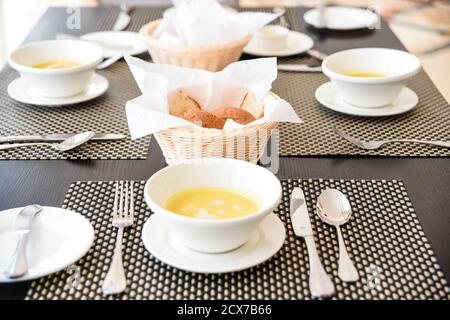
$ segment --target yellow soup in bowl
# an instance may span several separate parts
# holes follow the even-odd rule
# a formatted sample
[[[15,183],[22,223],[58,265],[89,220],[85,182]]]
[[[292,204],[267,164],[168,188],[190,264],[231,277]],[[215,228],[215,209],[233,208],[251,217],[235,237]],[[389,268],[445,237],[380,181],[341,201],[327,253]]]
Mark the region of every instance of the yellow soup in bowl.
[[[384,77],[385,75],[381,73],[372,72],[360,71],[354,71],[350,70],[348,71],[340,72],[344,75],[354,77],[371,78],[375,78]]]
[[[74,61],[68,60],[49,60],[44,62],[38,63],[32,65],[33,68],[48,69],[59,69],[77,67],[81,65],[80,63]]]
[[[172,212],[189,217],[204,219],[225,219],[236,218],[248,215],[258,211],[258,206],[256,202],[248,197],[234,190],[226,188],[220,188],[205,187],[201,188],[193,188],[184,190],[176,193],[169,198],[165,204],[165,208]]]

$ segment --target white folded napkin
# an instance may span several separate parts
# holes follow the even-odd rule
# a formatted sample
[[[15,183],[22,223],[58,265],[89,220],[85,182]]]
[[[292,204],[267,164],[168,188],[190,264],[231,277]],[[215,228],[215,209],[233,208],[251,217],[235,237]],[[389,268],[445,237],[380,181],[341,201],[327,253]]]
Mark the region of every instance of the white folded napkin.
[[[252,34],[262,27],[280,16],[280,14],[267,13],[261,12],[249,12],[237,13],[223,7],[215,0],[172,0],[175,6],[172,10],[165,15],[162,22],[155,31],[153,36],[163,42],[174,45],[190,47],[200,47],[217,45],[235,41]]]
[[[239,108],[246,93],[251,92],[257,101],[264,100],[264,116],[248,124],[260,124],[268,122],[287,122],[298,123],[302,122],[290,104],[284,100],[266,94],[271,90],[271,85],[277,76],[277,63],[276,58],[263,58],[236,62],[227,66],[224,70],[215,73],[203,70],[180,67],[175,65],[150,63],[134,57],[126,56],[125,58],[136,81],[143,95],[126,102],[126,109],[127,117],[131,138],[136,139],[171,127],[192,127],[197,125],[169,113],[168,96],[180,88],[197,102],[203,110],[211,111],[217,108],[226,107],[235,107]],[[225,124],[224,129],[236,128],[245,126],[228,119]]]

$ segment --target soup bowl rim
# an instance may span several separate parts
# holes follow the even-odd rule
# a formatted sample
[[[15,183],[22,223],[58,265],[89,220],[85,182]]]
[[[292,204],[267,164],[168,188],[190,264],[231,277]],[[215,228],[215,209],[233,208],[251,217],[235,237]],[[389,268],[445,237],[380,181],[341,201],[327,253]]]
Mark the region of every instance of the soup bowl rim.
[[[8,57],[8,61],[11,67],[20,72],[23,72],[28,74],[45,75],[68,75],[82,72],[90,69],[94,69],[103,59],[103,51],[102,47],[96,44],[81,40],[71,39],[63,39],[59,40],[48,40],[33,42],[22,46],[13,51]],[[66,43],[67,45],[76,46],[90,46],[93,50],[92,56],[87,63],[82,63],[78,66],[67,68],[54,69],[38,68],[26,65],[17,61],[16,56],[20,51],[29,50],[33,48],[33,47],[50,45],[56,43]],[[70,51],[69,47],[64,47],[64,50]]]
[[[406,51],[388,48],[374,47],[369,47],[367,48],[357,48],[339,51],[326,57],[322,63],[322,69],[325,75],[329,77],[332,80],[358,84],[386,84],[401,81],[411,77],[416,74],[421,70],[421,64],[419,59],[414,55]],[[375,50],[379,51],[400,53],[412,58],[413,63],[410,64],[409,70],[397,74],[380,77],[356,77],[342,74],[329,68],[328,64],[333,60],[340,56],[353,52],[362,52],[375,51]]]

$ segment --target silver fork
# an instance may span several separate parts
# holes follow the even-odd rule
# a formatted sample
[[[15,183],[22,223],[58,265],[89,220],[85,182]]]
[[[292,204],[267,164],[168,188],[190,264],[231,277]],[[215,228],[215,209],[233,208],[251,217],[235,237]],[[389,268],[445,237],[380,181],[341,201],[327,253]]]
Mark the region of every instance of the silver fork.
[[[104,294],[107,295],[120,293],[124,291],[126,287],[126,280],[122,258],[122,240],[124,229],[132,225],[134,221],[134,192],[133,181],[129,185],[128,180],[125,184],[125,188],[123,181],[121,181],[116,183],[115,195],[113,212],[112,223],[114,227],[118,228],[114,252],[111,264],[108,272],[103,282],[102,289]]]
[[[401,139],[379,140],[374,140],[366,141],[355,138],[344,132],[340,130],[333,126],[334,131],[340,136],[351,143],[363,149],[370,150],[374,150],[379,148],[385,144],[390,143],[396,142],[415,143],[424,144],[443,147],[450,148],[450,141],[430,141],[426,140],[408,139]]]

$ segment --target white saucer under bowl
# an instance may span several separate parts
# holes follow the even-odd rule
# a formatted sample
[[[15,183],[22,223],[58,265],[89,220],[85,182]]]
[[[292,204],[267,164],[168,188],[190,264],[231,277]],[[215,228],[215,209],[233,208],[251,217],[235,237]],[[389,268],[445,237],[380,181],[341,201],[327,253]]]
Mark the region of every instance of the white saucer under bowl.
[[[390,116],[404,113],[413,109],[418,104],[418,98],[415,92],[405,86],[395,101],[391,104],[386,106],[374,108],[364,108],[355,106],[345,102],[337,90],[331,82],[327,82],[318,87],[315,93],[315,97],[321,104],[330,109],[345,114],[357,116],[374,117]]]
[[[267,50],[259,48],[255,45],[255,43],[252,39],[243,50],[244,53],[256,56],[265,56],[282,57],[300,54],[306,52],[312,48],[314,44],[312,38],[305,34],[298,32],[290,31],[288,35],[287,43],[289,43],[285,49],[271,50]]]
[[[12,81],[8,86],[7,91],[10,97],[17,101],[28,104],[51,107],[69,105],[84,102],[98,97],[107,91],[109,84],[108,80],[103,76],[94,73],[87,88],[82,93],[72,96],[60,98],[51,98],[42,96],[31,87],[27,81],[20,77]]]
[[[246,269],[259,264],[267,260],[277,253],[283,244],[285,239],[286,233],[284,226],[280,219],[273,212],[263,220],[251,237],[249,241],[237,249],[223,253],[215,253],[211,254],[198,252],[188,248],[175,237],[169,230],[163,219],[158,214],[154,214],[148,219],[143,228],[142,237],[146,249],[154,256],[161,261],[169,265],[182,270],[200,273],[227,273]]]
[[[377,15],[373,12],[369,10],[354,7],[336,6],[332,6],[324,8],[326,25],[325,28],[333,30],[353,30],[372,27],[377,23],[378,19]],[[305,22],[315,27],[319,27],[319,15],[317,9],[311,9],[304,14],[304,18]]]
[[[36,215],[32,223],[32,231],[29,233],[26,251],[29,269],[26,275],[17,279],[9,279],[5,277],[5,271],[9,265],[15,248],[17,237],[13,232],[12,229],[17,213],[23,208],[16,208],[0,212],[0,283],[14,282],[31,280],[51,274],[59,271],[74,263],[86,254],[93,242],[94,238],[94,230],[88,220],[78,213],[59,208],[51,207],[43,207],[43,210]]]
[[[147,45],[142,39],[139,33],[127,31],[103,31],[99,32],[89,33],[79,37],[84,40],[90,41],[99,45],[103,48],[103,54],[104,58],[108,58],[114,56],[122,54],[123,55],[138,55],[143,53],[147,51]]]

